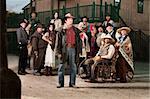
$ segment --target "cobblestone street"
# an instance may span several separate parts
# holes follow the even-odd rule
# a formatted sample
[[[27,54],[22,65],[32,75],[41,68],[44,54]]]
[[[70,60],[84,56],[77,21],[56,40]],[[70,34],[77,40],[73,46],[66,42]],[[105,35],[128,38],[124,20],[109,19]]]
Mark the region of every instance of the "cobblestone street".
[[[135,65],[135,75],[133,81],[129,83],[90,83],[86,82],[82,79],[78,77],[77,78],[77,86],[80,88],[70,88],[68,87],[69,83],[69,77],[67,74],[65,77],[65,87],[63,88],[56,88],[57,82],[57,76],[33,76],[32,74],[28,74],[24,76],[19,76],[21,80],[22,84],[22,99],[149,99],[150,95],[150,91],[149,89],[150,85],[149,80],[149,72],[148,63],[144,63],[136,62]],[[15,72],[17,72],[18,57],[16,56],[8,55],[8,62],[9,66],[7,66]],[[32,72],[30,69],[28,72]]]

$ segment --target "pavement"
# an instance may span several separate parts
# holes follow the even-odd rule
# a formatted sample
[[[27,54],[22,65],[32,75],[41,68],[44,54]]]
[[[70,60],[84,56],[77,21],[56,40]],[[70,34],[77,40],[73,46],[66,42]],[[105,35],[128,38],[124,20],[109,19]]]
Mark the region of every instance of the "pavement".
[[[22,85],[22,97],[21,99],[65,99],[150,99],[150,82],[149,77],[150,79],[149,70],[149,63],[145,62],[135,62],[135,73],[134,77],[132,81],[128,83],[89,83],[84,81],[84,80],[77,76],[76,85],[79,87],[77,88],[72,88],[68,87],[69,85],[69,77],[67,74],[65,77],[65,87],[63,88],[56,88],[57,84],[57,75],[53,76],[33,76],[32,73],[32,70],[28,70],[31,74],[23,75],[17,75],[20,77]],[[17,73],[18,60],[18,56],[10,55],[8,55],[8,67]]]

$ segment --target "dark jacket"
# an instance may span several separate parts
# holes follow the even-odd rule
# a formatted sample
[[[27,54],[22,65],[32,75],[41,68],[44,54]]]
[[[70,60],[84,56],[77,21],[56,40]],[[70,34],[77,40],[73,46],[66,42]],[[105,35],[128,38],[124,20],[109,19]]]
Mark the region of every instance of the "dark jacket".
[[[62,56],[62,61],[65,62],[66,62],[68,57],[67,58],[67,54],[66,51],[67,53],[66,40],[66,30],[61,30],[63,31],[59,32],[58,37],[58,43],[56,51],[57,54],[61,54]],[[82,49],[82,43],[79,35],[81,31],[77,28],[73,26],[73,29],[75,33],[76,44],[75,48],[76,50],[76,57],[75,60],[77,64],[79,61],[79,53],[81,53]]]
[[[25,30],[26,29],[24,29],[21,27],[17,29],[17,40],[20,46],[21,45],[27,45],[28,43],[28,36]]]
[[[33,49],[33,51],[38,51],[40,49],[46,49],[47,45],[47,42],[42,39],[42,34],[37,32],[36,30],[33,35],[31,37],[31,42]]]
[[[117,41],[115,36],[116,32],[117,31],[113,30],[109,33],[106,29],[106,34],[110,34],[112,38],[116,41]]]
[[[52,42],[51,46],[52,50],[54,50],[56,41],[56,31],[52,31],[50,32],[49,33],[51,43]]]

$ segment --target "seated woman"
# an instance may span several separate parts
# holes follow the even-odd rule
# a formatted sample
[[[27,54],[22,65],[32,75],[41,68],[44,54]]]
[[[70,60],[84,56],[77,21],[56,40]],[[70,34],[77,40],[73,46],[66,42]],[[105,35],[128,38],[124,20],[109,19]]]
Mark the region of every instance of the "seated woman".
[[[87,75],[88,77],[86,78],[91,77],[91,67],[96,66],[97,66],[98,63],[104,62],[105,64],[109,64],[110,63],[113,56],[115,52],[115,49],[113,45],[115,41],[110,35],[106,35],[104,36],[103,36],[101,40],[103,40],[104,43],[103,44],[102,43],[98,52],[94,58],[87,59],[84,64],[88,66],[86,66],[87,68],[88,74]]]
[[[128,33],[130,33],[131,29],[127,27],[121,27],[123,28],[119,28],[117,31],[116,36],[117,41],[115,45],[117,50],[118,50],[118,52],[119,56],[117,61],[116,66],[117,75],[120,80],[120,82],[127,82],[132,80],[134,72],[133,61],[133,54],[132,45],[129,35],[128,37]]]

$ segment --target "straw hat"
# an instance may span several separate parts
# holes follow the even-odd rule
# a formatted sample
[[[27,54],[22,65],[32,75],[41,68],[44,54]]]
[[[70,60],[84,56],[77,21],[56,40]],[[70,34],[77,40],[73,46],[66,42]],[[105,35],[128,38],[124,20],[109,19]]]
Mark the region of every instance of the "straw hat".
[[[130,34],[131,29],[128,27],[122,27],[116,30],[118,31],[116,32],[121,33],[122,30],[126,30],[128,35],[129,32]]]
[[[106,39],[110,39],[111,41],[111,43],[115,43],[115,40],[111,37],[112,36],[108,34],[106,35],[101,37],[102,40]]]

